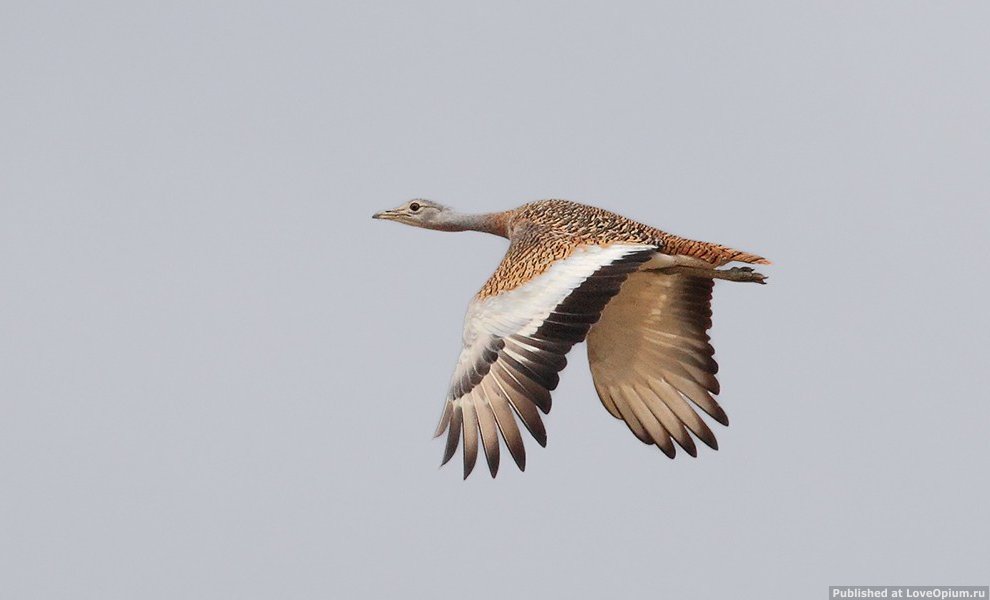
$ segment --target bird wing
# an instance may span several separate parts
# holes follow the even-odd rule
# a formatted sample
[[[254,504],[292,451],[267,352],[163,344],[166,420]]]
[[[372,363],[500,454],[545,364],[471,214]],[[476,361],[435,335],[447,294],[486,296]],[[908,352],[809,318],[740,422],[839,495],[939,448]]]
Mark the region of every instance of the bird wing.
[[[442,465],[449,461],[463,437],[464,478],[470,474],[477,458],[479,432],[491,475],[495,477],[499,463],[499,432],[518,468],[525,469],[525,451],[516,416],[542,447],[546,445],[546,434],[539,412],[548,413],[551,405],[550,392],[558,385],[558,374],[566,364],[565,355],[573,345],[584,340],[591,325],[597,321],[603,308],[618,291],[626,277],[656,252],[656,246],[637,244],[611,244],[606,246],[587,245],[574,248],[520,284],[504,289],[503,283],[490,280],[469,306],[465,321],[462,350],[455,370],[436,435],[448,434]],[[533,261],[545,259],[546,251],[531,239],[519,238],[511,240],[509,251],[492,278],[505,277]],[[485,294],[490,289],[503,290],[493,294]]]
[[[693,407],[697,406],[723,425],[728,425],[727,415],[712,397],[720,391],[715,375],[718,368],[707,331],[711,326],[711,303],[713,280],[705,277],[666,273],[656,270],[641,270],[629,276],[621,291],[605,308],[599,321],[590,331],[587,345],[590,366],[596,389],[603,404],[614,417],[624,420],[634,434],[644,443],[655,444],[672,459],[676,451],[672,439],[693,457],[697,452],[691,432],[711,448],[718,449],[715,436]]]

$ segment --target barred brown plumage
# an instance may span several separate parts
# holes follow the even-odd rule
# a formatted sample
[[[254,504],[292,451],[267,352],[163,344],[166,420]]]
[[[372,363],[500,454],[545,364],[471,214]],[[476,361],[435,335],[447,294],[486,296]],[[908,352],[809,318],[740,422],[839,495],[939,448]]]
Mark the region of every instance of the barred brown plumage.
[[[682,238],[600,208],[563,200],[543,200],[524,205],[513,211],[497,214],[514,238],[525,242],[509,248],[510,253],[479,293],[480,298],[511,289],[539,274],[553,262],[569,255],[570,251],[582,245],[604,245],[616,243],[648,244],[656,247],[663,254],[693,257],[718,266],[734,261],[758,264],[768,264],[762,257],[715,244]]]
[[[725,426],[728,418],[713,396],[719,393],[718,368],[708,334],[711,324],[711,300],[714,279],[765,283],[765,277],[747,267],[717,269],[731,261],[768,265],[765,258],[721,245],[681,238],[603,209],[563,200],[546,200],[526,204],[514,210],[482,215],[462,215],[428,200],[419,199],[373,216],[425,228],[447,231],[475,230],[509,238],[510,244],[505,257],[471,302],[465,321],[464,343],[435,435],[448,434],[442,463],[449,461],[463,440],[465,479],[474,468],[480,444],[493,478],[500,467],[500,438],[522,471],[527,462],[517,417],[541,446],[546,445],[546,432],[539,413],[549,413],[552,397],[571,346],[587,339],[589,360],[597,393],[608,412],[624,421],[638,439],[656,446],[672,459],[676,453],[675,443],[692,456],[698,455],[692,435],[717,450],[716,438],[695,407]]]

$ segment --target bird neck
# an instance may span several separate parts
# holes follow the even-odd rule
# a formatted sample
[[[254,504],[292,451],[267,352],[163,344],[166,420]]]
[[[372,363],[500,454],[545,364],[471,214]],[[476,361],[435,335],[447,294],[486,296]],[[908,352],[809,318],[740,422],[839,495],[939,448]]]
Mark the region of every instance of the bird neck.
[[[508,213],[496,213],[468,214],[449,212],[432,224],[433,228],[444,231],[476,231],[508,238]]]

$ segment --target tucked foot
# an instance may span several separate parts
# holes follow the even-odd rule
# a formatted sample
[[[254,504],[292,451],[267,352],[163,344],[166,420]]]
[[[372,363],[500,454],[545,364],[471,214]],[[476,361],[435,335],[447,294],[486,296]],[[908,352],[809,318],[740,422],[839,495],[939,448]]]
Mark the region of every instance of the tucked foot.
[[[715,277],[732,281],[753,282],[765,285],[767,277],[761,273],[757,272],[752,267],[734,267],[726,270],[714,270]]]
[[[730,281],[751,282],[765,284],[767,277],[761,273],[757,272],[752,267],[734,267],[727,269],[711,269],[688,266],[675,266],[656,270],[661,272],[673,274],[681,274],[699,277],[705,277],[715,279],[721,279]]]

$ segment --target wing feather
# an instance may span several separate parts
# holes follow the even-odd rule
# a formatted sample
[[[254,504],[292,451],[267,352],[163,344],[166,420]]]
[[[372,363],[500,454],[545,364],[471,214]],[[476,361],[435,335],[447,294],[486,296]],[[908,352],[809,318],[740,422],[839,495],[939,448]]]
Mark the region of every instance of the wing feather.
[[[645,444],[653,444],[654,440],[649,434],[641,422],[634,409],[633,405],[625,394],[621,388],[612,398],[623,420],[636,437]]]
[[[462,415],[462,406],[456,405],[452,410],[449,423],[449,427],[447,431],[448,435],[446,442],[445,450],[442,461],[441,466],[447,463],[453,456],[457,449],[461,433]]]
[[[491,404],[498,428],[515,463],[521,471],[525,470],[526,459],[524,442],[515,420],[507,395],[497,377],[493,377],[482,383],[486,396]]]
[[[488,466],[492,477],[496,476],[500,463],[499,441],[495,416],[490,403],[490,399],[481,393],[472,394],[474,401],[475,411],[477,415],[482,442]]]
[[[631,408],[637,419],[647,435],[648,439],[643,441],[654,444],[670,457],[675,453],[675,449],[671,441],[669,432],[652,412],[645,402],[636,392],[633,388],[625,388],[623,395]]]
[[[604,406],[612,415],[625,421],[636,436],[643,441],[650,439],[669,457],[675,457],[674,441],[692,457],[698,454],[692,434],[714,450],[718,448],[714,433],[692,406],[696,406],[722,424],[728,424],[727,416],[712,396],[720,391],[716,375],[718,368],[708,334],[711,323],[711,300],[714,281],[709,278],[644,269],[629,276],[620,293],[604,309],[600,319],[588,334],[588,355],[596,389]]]
[[[648,385],[663,402],[690,431],[710,447],[717,450],[717,441],[712,431],[701,417],[690,407],[682,394],[664,380],[647,377]]]
[[[583,341],[606,305],[619,291],[627,276],[656,253],[657,247],[643,244],[613,244],[605,246],[579,246],[525,283],[491,296],[480,295],[471,302],[465,321],[464,342],[436,435],[448,432],[444,464],[456,453],[458,432],[463,439],[464,478],[470,474],[477,459],[479,435],[492,477],[496,475],[499,464],[499,435],[504,441],[519,469],[525,468],[525,452],[520,430],[515,421],[516,416],[541,446],[547,445],[546,431],[540,413],[548,413],[551,407],[551,392],[559,384],[559,372],[567,365],[566,354],[574,344]],[[506,261],[527,259],[526,250],[520,246],[528,241],[513,239],[505,259],[495,274],[512,272]],[[486,285],[484,289],[505,289],[504,285]]]
[[[517,397],[524,399],[528,403],[532,403],[541,410],[544,414],[548,414],[551,406],[551,398],[549,390],[539,385],[517,371],[505,361],[501,361],[495,364],[495,368],[505,374],[497,378],[506,382],[515,390],[516,395],[511,397],[514,405]]]
[[[463,431],[464,449],[463,458],[464,462],[463,467],[463,477],[466,479],[471,473],[475,465],[478,453],[478,426],[473,399],[469,394],[466,398],[462,405],[463,411]]]

